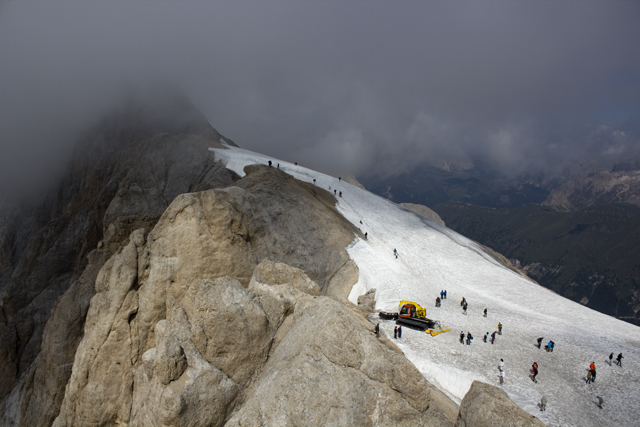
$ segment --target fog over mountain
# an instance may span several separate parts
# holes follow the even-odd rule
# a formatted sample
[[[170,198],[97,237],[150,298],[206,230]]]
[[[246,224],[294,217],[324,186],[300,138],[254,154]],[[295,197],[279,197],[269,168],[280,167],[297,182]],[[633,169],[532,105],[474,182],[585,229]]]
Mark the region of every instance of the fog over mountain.
[[[206,2],[22,2],[0,2],[0,195],[23,194],[46,186],[64,166],[77,135],[133,93],[153,93],[159,84],[180,88],[201,109],[212,125],[243,147],[264,152],[333,174],[358,174],[371,170],[390,174],[440,160],[469,161],[512,174],[523,172],[555,172],[584,160],[605,166],[639,156],[640,146],[640,3],[627,1],[553,2]]]

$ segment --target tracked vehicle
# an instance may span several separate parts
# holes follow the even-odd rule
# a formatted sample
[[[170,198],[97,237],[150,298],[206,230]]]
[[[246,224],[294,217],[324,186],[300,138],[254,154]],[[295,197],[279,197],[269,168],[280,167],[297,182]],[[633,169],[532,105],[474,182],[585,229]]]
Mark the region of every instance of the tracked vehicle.
[[[400,307],[396,323],[402,325],[406,325],[411,327],[418,328],[425,331],[435,327],[437,322],[433,320],[426,318],[426,309],[414,302],[402,300],[404,301],[400,301],[399,307]]]

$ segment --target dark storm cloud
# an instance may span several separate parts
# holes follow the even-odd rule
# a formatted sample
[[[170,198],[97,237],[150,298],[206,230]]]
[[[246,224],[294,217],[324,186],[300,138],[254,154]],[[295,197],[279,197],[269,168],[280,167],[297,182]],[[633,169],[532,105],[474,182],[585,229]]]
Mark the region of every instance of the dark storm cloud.
[[[638,155],[640,108],[640,7],[638,2],[386,2],[364,1],[334,2],[240,2],[48,2],[0,3],[0,191],[20,191],[50,179],[62,167],[75,133],[121,102],[129,88],[168,82],[181,86],[217,129],[241,146],[334,173],[362,173],[368,170],[390,173],[415,166],[421,162],[448,160],[481,162],[509,173],[531,170],[562,168],[582,160],[609,163]]]

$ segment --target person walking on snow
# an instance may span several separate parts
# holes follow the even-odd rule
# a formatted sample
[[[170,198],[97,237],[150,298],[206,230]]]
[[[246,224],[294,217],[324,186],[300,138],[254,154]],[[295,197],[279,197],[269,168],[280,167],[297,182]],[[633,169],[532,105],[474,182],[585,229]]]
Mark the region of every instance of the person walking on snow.
[[[483,317],[487,317],[487,308],[485,308],[483,313]]]
[[[603,398],[599,396],[596,396],[598,400],[598,406],[601,410],[602,408],[602,406],[604,402]]]
[[[532,378],[533,382],[537,383],[537,381],[536,377],[538,374],[538,366],[537,362],[534,362],[532,366]]]
[[[463,306],[463,314],[467,315],[465,314],[467,314],[467,310],[468,306],[466,302],[465,303]]]
[[[483,339],[484,343],[487,343],[488,335],[489,337],[489,332],[487,332],[484,337]]]
[[[460,306],[464,306],[464,305],[466,301],[467,300],[463,297],[461,301]]]
[[[401,326],[398,326],[398,339],[400,339],[402,334],[402,330]]]
[[[376,337],[379,337],[379,323],[377,323],[374,329]]]
[[[397,339],[398,328],[396,325],[394,328],[394,339]]]
[[[617,357],[616,360],[617,366],[618,364],[621,368],[621,361],[623,357],[621,352]]]
[[[595,382],[596,376],[596,369],[595,364],[596,363],[592,362],[589,367],[592,377],[592,382]]]
[[[498,323],[498,334],[501,335],[502,335],[502,324],[500,323]]]
[[[541,348],[541,344],[543,340],[543,337],[539,337],[537,340],[538,347],[539,349]]]
[[[592,382],[592,372],[590,369],[587,374],[587,376],[586,383],[589,384]]]
[[[495,339],[496,335],[496,331],[494,331],[491,335],[491,343],[493,346]]]
[[[447,299],[447,292],[448,291],[444,290],[444,299]]]
[[[609,357],[609,363],[611,367],[612,364],[613,355],[614,353],[612,352]]]
[[[394,248],[393,252],[395,256],[396,260],[398,257],[397,249]]]
[[[460,343],[463,344],[464,344],[464,338],[465,336],[463,331],[461,331],[460,336]]]
[[[469,345],[471,344],[471,339],[472,341],[473,337],[470,332],[467,333],[466,344]]]
[[[540,411],[546,411],[547,399],[545,396],[542,396],[540,406]]]
[[[500,378],[500,384],[503,384],[505,375],[504,372],[504,362],[502,358],[499,363],[498,367]]]

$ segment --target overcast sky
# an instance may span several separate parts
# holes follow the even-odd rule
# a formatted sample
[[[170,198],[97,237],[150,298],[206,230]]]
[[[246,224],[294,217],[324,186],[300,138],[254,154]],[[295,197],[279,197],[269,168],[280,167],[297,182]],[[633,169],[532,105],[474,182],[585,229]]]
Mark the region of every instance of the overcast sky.
[[[36,186],[62,165],[75,132],[118,104],[125,88],[170,81],[183,88],[216,129],[242,147],[338,174],[362,174],[370,170],[390,173],[411,168],[425,161],[453,160],[480,162],[511,174],[560,167],[585,159],[609,164],[620,159],[634,159],[640,151],[640,1],[356,1],[297,1],[169,2],[0,2],[0,190]]]

